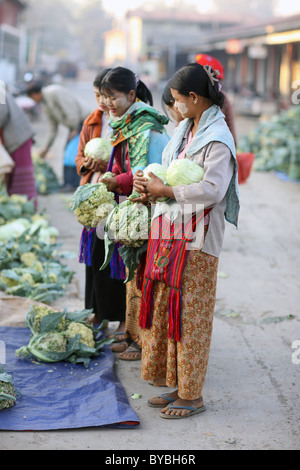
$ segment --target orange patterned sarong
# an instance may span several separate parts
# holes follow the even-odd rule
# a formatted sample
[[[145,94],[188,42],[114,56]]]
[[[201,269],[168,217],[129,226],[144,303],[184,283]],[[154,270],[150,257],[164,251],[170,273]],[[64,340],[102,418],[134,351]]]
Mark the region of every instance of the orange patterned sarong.
[[[190,251],[182,277],[181,341],[176,341],[168,336],[168,318],[169,296],[170,287],[163,282],[155,281],[154,286],[154,300],[152,324],[151,328],[143,330],[143,342],[141,377],[145,380],[149,381],[165,379],[168,387],[177,387],[180,398],[191,400],[200,398],[205,380],[209,355],[212,331],[216,292],[218,263],[218,259],[201,251]]]

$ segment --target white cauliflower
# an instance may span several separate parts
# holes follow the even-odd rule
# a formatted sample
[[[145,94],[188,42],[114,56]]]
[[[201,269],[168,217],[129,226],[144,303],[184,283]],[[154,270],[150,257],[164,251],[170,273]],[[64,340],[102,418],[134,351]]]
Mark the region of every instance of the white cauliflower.
[[[148,239],[151,225],[151,212],[149,208],[142,204],[129,202],[131,200],[126,200],[116,207],[111,215],[107,225],[108,225],[108,238],[118,241],[126,246],[139,247]]]

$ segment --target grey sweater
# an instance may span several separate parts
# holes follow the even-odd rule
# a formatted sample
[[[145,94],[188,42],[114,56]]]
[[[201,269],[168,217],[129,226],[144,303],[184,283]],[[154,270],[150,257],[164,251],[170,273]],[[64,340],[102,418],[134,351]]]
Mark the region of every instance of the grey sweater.
[[[5,104],[0,103],[0,127],[3,137],[4,145],[8,153],[12,153],[34,136],[34,131],[29,120],[24,112],[17,104],[12,96],[8,93],[6,93],[5,100]]]
[[[204,209],[212,208],[208,216],[209,220],[208,230],[203,245],[203,224],[199,224],[194,241],[190,245],[190,249],[200,249],[204,252],[219,258],[222,247],[225,228],[226,193],[234,171],[234,158],[226,145],[220,142],[211,142],[193,156],[193,160],[203,167],[205,172],[203,179],[200,183],[196,183],[189,185],[180,185],[173,188],[176,201],[179,205],[183,214],[188,215],[194,212],[197,204],[199,205],[203,204]]]
[[[49,121],[50,131],[47,142],[46,147],[50,148],[54,141],[60,124],[66,127],[71,131],[78,129],[80,125],[90,113],[91,111],[88,107],[79,101],[76,96],[69,92],[69,90],[60,85],[49,85],[42,89],[43,102],[45,113]]]

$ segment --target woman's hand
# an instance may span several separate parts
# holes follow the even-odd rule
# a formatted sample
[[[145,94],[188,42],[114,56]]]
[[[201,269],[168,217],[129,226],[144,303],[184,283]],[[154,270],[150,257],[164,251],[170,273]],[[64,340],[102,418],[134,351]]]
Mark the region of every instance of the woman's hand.
[[[166,186],[165,185],[161,179],[151,172],[148,173],[149,177],[151,178],[148,182],[146,187],[147,193],[151,201],[152,202],[156,202],[157,198],[165,196],[165,190]]]
[[[46,157],[48,152],[49,152],[49,148],[44,148],[46,149],[41,150],[39,154],[39,157],[43,159]]]
[[[144,186],[148,183],[148,179],[147,178],[143,176],[143,172],[140,170],[139,170],[134,174],[133,179],[133,189],[140,193],[141,194],[145,194],[146,192],[145,190],[146,186]]]
[[[87,170],[91,170],[94,172],[98,172],[105,173],[107,168],[107,163],[102,160],[96,160],[91,157],[85,157],[83,164],[83,165]]]
[[[137,198],[131,199],[134,202],[139,202],[144,204],[148,204],[149,203],[149,199],[147,194],[146,193],[146,189],[145,185],[148,181],[148,179],[147,178],[143,176],[143,171],[139,170],[134,174],[133,179],[133,190],[139,193],[141,196]]]
[[[107,190],[112,192],[116,190],[118,187],[117,179],[116,176],[112,176],[114,177],[106,178],[102,178],[98,181],[101,183],[103,183],[107,185]]]
[[[156,202],[157,198],[161,197],[165,197],[175,199],[173,191],[171,187],[166,186],[160,178],[150,172],[148,175],[151,179],[144,177],[142,171],[138,170],[133,178],[133,186],[135,190],[141,194],[141,199],[137,199],[141,202],[149,201]]]

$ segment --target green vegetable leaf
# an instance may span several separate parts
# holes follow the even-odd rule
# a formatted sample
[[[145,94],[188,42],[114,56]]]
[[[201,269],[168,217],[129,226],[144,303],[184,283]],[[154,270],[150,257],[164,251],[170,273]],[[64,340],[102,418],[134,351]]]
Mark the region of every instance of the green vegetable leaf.
[[[54,312],[42,318],[40,324],[40,333],[45,333],[56,329],[58,325],[65,316],[65,312]]]

